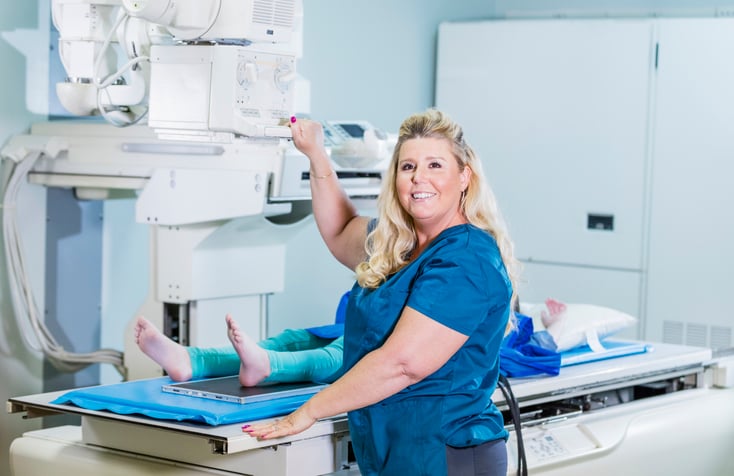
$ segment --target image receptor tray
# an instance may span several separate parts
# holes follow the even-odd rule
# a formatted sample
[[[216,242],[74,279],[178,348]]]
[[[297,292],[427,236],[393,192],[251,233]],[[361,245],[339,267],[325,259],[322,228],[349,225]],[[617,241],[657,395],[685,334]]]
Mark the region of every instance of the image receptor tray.
[[[237,375],[225,377],[167,384],[162,386],[162,391],[172,393],[221,401],[232,402],[241,404],[254,402],[271,400],[286,397],[301,395],[313,394],[327,386],[323,384],[316,384],[311,382],[285,383],[252,387],[244,387],[240,383]]]

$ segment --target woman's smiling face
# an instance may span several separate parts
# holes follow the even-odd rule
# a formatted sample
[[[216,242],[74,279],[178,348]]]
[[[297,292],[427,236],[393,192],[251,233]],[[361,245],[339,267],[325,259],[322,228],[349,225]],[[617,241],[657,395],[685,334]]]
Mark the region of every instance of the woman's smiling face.
[[[461,171],[452,150],[451,143],[441,138],[416,138],[405,141],[400,149],[396,175],[396,190],[401,205],[414,220],[416,226],[441,231],[449,227],[465,222],[460,206],[461,196],[469,181],[470,170],[467,166]]]

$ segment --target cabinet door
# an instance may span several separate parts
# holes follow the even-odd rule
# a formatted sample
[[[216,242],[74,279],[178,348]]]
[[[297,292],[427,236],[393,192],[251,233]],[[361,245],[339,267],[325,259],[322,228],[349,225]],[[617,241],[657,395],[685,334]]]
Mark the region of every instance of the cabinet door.
[[[732,312],[731,297],[734,293],[734,190],[732,183],[734,172],[734,19],[667,19],[659,22],[659,51],[651,208],[646,338],[668,342],[725,347],[732,346]]]
[[[479,154],[508,223],[520,258],[537,262],[610,268],[618,270],[641,270],[643,230],[645,173],[648,145],[649,88],[654,56],[653,30],[650,21],[622,20],[535,20],[526,21],[494,21],[470,23],[447,23],[440,25],[436,85],[436,105],[464,125],[466,137]]]

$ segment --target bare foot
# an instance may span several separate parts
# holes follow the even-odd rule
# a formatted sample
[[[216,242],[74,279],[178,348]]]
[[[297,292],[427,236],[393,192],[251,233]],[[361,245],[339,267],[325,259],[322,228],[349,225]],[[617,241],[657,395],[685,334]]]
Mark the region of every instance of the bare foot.
[[[160,331],[149,321],[140,315],[136,320],[135,331],[136,342],[141,350],[149,357],[162,367],[165,372],[175,381],[186,381],[191,379],[192,375],[192,370],[190,358],[188,352],[185,347],[175,342],[166,336]]]
[[[266,351],[260,347],[245,333],[240,330],[236,321],[229,314],[226,316],[227,330],[227,334],[241,361],[239,376],[239,380],[242,385],[248,387],[256,385],[270,375],[270,362]]]

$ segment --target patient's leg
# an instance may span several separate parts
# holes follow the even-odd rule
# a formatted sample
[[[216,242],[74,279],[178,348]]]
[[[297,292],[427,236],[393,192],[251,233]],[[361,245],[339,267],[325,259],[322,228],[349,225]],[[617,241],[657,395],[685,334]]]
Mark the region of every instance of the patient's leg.
[[[304,329],[286,329],[280,333],[258,342],[259,346],[267,350],[282,352],[290,352],[321,348],[329,344],[334,339],[328,339],[319,337]]]
[[[269,356],[271,373],[262,383],[266,384],[292,382],[299,382],[332,383],[341,375],[341,369],[343,361],[343,338],[340,337],[320,347],[293,352],[285,352],[267,351]]]
[[[162,367],[165,372],[175,381],[185,381],[191,379],[192,375],[192,368],[188,352],[185,347],[171,340],[160,331],[148,320],[141,316],[136,319],[135,332],[136,342],[141,350],[149,357]]]
[[[239,357],[241,362],[239,374],[240,383],[244,386],[255,386],[270,375],[270,361],[267,352],[261,347],[245,333],[240,330],[238,325],[234,319],[229,315],[226,316],[227,330],[227,334]]]

